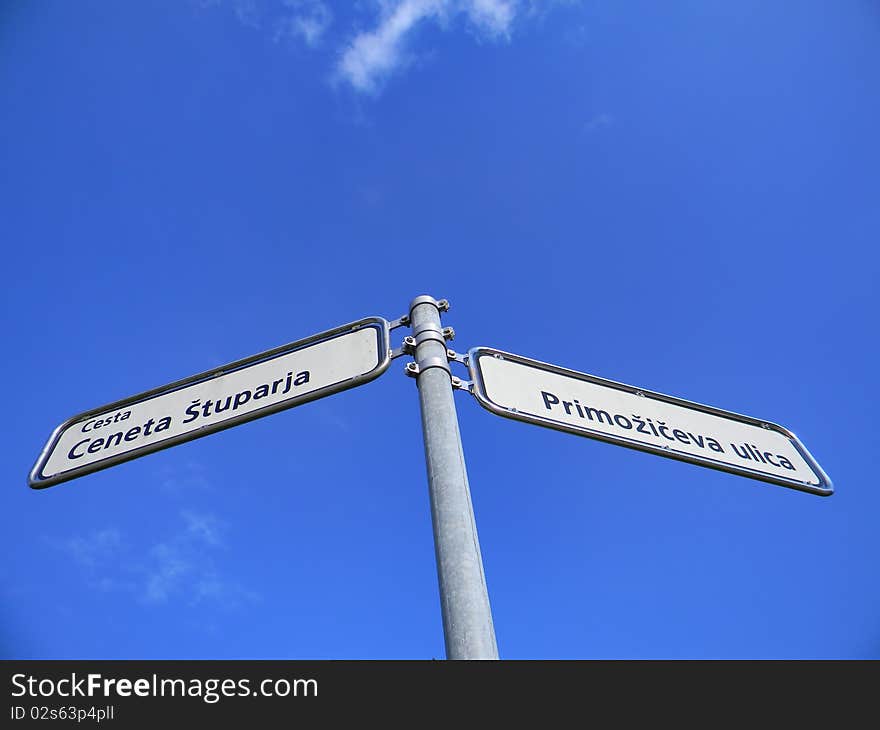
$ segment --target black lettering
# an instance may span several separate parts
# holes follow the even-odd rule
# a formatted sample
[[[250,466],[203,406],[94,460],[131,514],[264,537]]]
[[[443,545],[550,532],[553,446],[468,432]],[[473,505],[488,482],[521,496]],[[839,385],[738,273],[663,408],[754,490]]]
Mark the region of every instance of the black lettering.
[[[152,425],[155,423],[153,419],[149,419],[144,425],[144,435],[146,436],[150,435]]]
[[[298,373],[296,378],[294,382],[294,386],[299,386],[309,382],[310,378],[310,374],[309,371],[305,371]]]
[[[596,420],[603,423],[603,419],[609,425],[613,425],[611,417],[609,413],[603,410],[593,408],[589,406],[584,406],[586,416],[589,420],[593,420],[593,414],[596,414]]]
[[[100,450],[100,449],[104,443],[104,438],[97,438],[90,444],[87,450],[90,453],[95,453]]]
[[[571,408],[573,404],[573,403],[565,401],[563,401],[562,404],[566,412],[566,414],[571,415]]]
[[[97,427],[95,425],[94,427],[95,420],[91,419],[84,424],[82,428],[82,432],[87,432]],[[90,429],[90,425],[92,426]]]
[[[279,384],[283,382],[283,379],[280,379],[273,382],[272,391],[273,395],[277,392],[277,388]]]
[[[135,439],[140,434],[141,430],[141,426],[135,426],[128,430],[123,438],[127,441],[131,441]]]
[[[701,448],[703,448],[703,437],[699,435],[695,435],[687,431],[687,434],[693,442]]]
[[[718,441],[711,437],[706,437],[706,441],[707,445],[710,449],[719,453],[724,453],[723,449]]]
[[[232,396],[227,396],[224,407],[221,407],[219,398],[216,402],[214,412],[215,414],[226,410],[229,408],[232,400]]]
[[[210,408],[213,404],[213,402],[209,399],[203,404],[202,411],[205,417],[209,416]]]
[[[123,437],[123,432],[117,432],[107,437],[104,448],[108,448],[112,446],[115,446],[120,444]],[[116,439],[115,443],[110,443],[114,440],[112,439]]]
[[[545,406],[547,410],[551,410],[551,406],[560,403],[559,398],[553,394],[543,391],[541,393]]]
[[[763,452],[763,456],[764,456],[767,462],[776,467],[780,467],[780,464],[774,461],[773,462],[772,454],[769,452]]]
[[[737,456],[744,459],[751,460],[751,456],[744,445],[741,453],[739,449],[735,444],[731,443],[731,447],[732,447]]]
[[[779,458],[781,466],[789,470],[795,470],[794,465],[785,457],[777,454],[777,458]]]
[[[632,429],[632,425],[631,421],[627,418],[623,416],[619,415],[615,415],[614,418],[615,423],[620,427],[626,429]]]
[[[281,394],[285,394],[290,391],[292,379],[292,372],[288,372],[286,380],[286,385],[284,390]]]
[[[166,430],[170,427],[172,420],[170,416],[167,416],[160,419],[157,424],[156,429],[157,433],[161,431]]]
[[[647,424],[642,420],[640,416],[633,414],[633,419],[636,423],[636,429],[639,433],[643,433],[648,434],[649,432],[647,429]]]
[[[673,434],[676,439],[682,443],[689,445],[690,443],[685,433],[678,429],[673,429]]]
[[[199,409],[200,399],[195,399],[192,403],[185,411],[187,418],[183,419],[182,423],[188,423],[194,420],[199,417]]]
[[[233,404],[233,410],[235,410],[240,406],[244,404],[249,401],[251,397],[251,393],[248,389],[237,394],[236,395]]]
[[[674,440],[674,438],[666,433],[668,428],[664,422],[658,422],[658,429],[661,435],[665,438],[669,440]]]
[[[256,400],[267,396],[269,392],[269,384],[265,384],[259,386],[254,392],[253,398]]]
[[[85,439],[75,444],[70,450],[68,454],[68,459],[74,459],[82,457],[84,455],[83,453],[77,454],[75,452],[76,448],[84,444],[89,443],[90,439]]]

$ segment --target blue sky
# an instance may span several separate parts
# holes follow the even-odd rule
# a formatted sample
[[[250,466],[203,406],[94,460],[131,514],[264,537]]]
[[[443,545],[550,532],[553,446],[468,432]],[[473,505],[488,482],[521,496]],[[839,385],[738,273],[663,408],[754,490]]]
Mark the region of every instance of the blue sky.
[[[19,658],[441,658],[444,652],[416,389],[401,359],[371,384],[41,491],[28,490],[25,477],[53,427],[73,414],[365,316],[399,317],[419,293],[449,298],[456,350],[489,346],[781,423],[795,431],[835,482],[836,495],[824,498],[494,417],[461,391],[456,398],[500,653],[503,658],[880,658],[876,386],[880,208],[880,10],[871,2],[426,1],[13,2],[0,8],[0,230],[4,267],[3,551],[0,656]]]

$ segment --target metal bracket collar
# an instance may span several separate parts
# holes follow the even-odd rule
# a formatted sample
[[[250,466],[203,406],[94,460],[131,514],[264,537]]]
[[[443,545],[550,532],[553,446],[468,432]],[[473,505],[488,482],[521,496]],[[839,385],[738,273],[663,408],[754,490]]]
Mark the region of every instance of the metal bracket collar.
[[[410,315],[415,307],[424,304],[431,304],[436,307],[441,312],[449,311],[450,306],[449,301],[445,299],[436,300],[432,297],[428,295],[422,295],[413,299],[410,305]]]
[[[429,324],[414,331],[414,335],[410,338],[414,341],[413,347],[417,347],[423,343],[429,341],[435,341],[446,347],[446,343],[443,332],[443,329]]]
[[[455,333],[452,327],[439,328],[431,325],[426,325],[415,332],[415,335],[404,337],[404,348],[414,351],[416,347],[426,341],[436,341],[445,346],[446,340],[454,339]]]
[[[464,390],[472,393],[473,383],[470,381],[466,381],[450,373],[451,384],[454,389]],[[404,371],[406,375],[413,378],[417,378],[422,371],[417,363],[413,362],[409,362],[406,366]],[[439,366],[435,364],[428,367]]]
[[[432,368],[441,368],[451,376],[451,372],[448,361],[445,357],[432,356],[423,359],[418,363],[409,363],[415,365],[416,365],[416,375],[423,373]]]
[[[442,327],[439,322],[439,316],[426,318],[434,321],[423,321],[417,325],[412,324],[414,311],[418,306],[429,305],[434,306],[440,312],[449,311],[449,301],[444,299],[436,300],[432,296],[424,295],[415,298],[411,303],[409,321],[413,330],[412,335],[405,337],[401,348],[402,352],[415,355],[419,347],[428,342],[435,342],[443,346],[444,356],[433,355],[418,358],[418,363],[409,363],[406,367],[406,374],[415,377],[432,368],[440,368],[452,377],[448,359],[445,355],[449,352],[446,345],[446,340],[454,338],[455,333],[452,327]]]

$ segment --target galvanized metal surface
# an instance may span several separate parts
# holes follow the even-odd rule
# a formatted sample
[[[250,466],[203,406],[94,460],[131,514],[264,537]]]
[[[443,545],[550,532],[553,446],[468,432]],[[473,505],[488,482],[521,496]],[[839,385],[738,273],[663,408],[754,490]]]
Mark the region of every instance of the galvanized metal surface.
[[[418,367],[417,381],[419,393],[441,603],[447,659],[498,659],[498,654],[491,611],[462,447],[440,314],[442,303],[423,295],[411,303],[410,318],[417,341],[415,356]]]

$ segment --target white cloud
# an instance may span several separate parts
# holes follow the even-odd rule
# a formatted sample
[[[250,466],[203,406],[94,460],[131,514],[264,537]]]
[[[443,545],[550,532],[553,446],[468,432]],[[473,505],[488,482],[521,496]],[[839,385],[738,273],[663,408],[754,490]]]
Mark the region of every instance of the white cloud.
[[[208,478],[207,471],[203,464],[190,459],[182,464],[176,463],[174,467],[164,466],[157,474],[161,488],[177,496],[185,496],[191,491],[211,490],[211,484]]]
[[[154,604],[180,600],[196,603],[206,599],[213,599],[229,604],[239,597],[253,595],[234,582],[223,577],[214,558],[215,551],[226,546],[222,538],[222,521],[213,514],[183,510],[180,514],[183,525],[182,529],[168,539],[154,545],[149,551],[149,558],[141,570],[145,576],[139,591],[139,599]]]
[[[303,40],[309,47],[313,48],[319,45],[322,38],[332,22],[332,13],[326,4],[320,0],[285,0],[284,4],[290,13],[277,21],[275,31],[275,41],[290,37]]]
[[[465,10],[470,20],[480,29],[493,36],[508,36],[516,11],[514,0],[472,0],[466,4]]]
[[[603,112],[593,117],[583,125],[583,132],[587,134],[594,132],[600,129],[612,126],[614,122],[614,118],[611,114]]]
[[[212,514],[183,510],[180,514],[181,526],[164,539],[147,546],[128,545],[116,528],[97,530],[53,544],[69,555],[80,565],[89,584],[103,591],[116,591],[131,595],[140,602],[153,605],[181,603],[196,604],[205,601],[215,601],[227,607],[258,601],[259,596],[223,574],[222,563],[214,556],[226,546],[222,534],[222,521]]]
[[[180,547],[173,544],[159,543],[152,548],[151,553],[153,561],[147,576],[142,597],[149,603],[165,603],[172,594],[181,590],[183,579],[194,570],[193,560],[182,555]]]
[[[221,546],[220,522],[214,515],[208,514],[200,514],[189,511],[183,511],[181,515],[186,524],[186,535],[213,547]]]
[[[519,4],[518,0],[385,0],[379,24],[374,29],[359,33],[346,47],[340,57],[337,68],[339,76],[360,92],[375,92],[380,82],[409,61],[406,51],[407,39],[419,25],[429,22],[444,24],[454,16],[463,14],[478,33],[493,39],[508,38]]]
[[[371,17],[366,28],[356,32],[339,46],[342,31],[338,27],[332,37],[330,31],[334,20],[328,0],[197,0],[204,7],[224,6],[232,10],[243,25],[253,29],[271,29],[275,42],[292,40],[314,49],[321,47],[333,48],[336,59],[333,78],[346,84],[358,92],[370,94],[377,92],[384,81],[419,57],[413,46],[413,37],[419,28],[433,24],[447,30],[465,26],[477,39],[498,42],[509,41],[518,20],[539,21],[553,6],[577,4],[582,0],[362,0],[341,4],[356,12],[366,12]]]
[[[376,29],[358,34],[351,42],[342,55],[338,68],[341,76],[345,79],[357,90],[367,92],[374,91],[378,80],[388,74],[403,62],[403,41],[416,25],[428,18],[440,16],[448,2],[442,0],[402,0],[387,12]]]
[[[101,530],[96,530],[84,536],[76,536],[55,545],[72,556],[77,563],[89,568],[94,568],[99,565],[106,562],[119,554],[123,547],[121,534],[116,528],[108,528]]]
[[[260,21],[259,10],[256,4],[255,0],[235,0],[234,7],[236,15],[240,22],[246,26],[256,29],[260,27]]]

